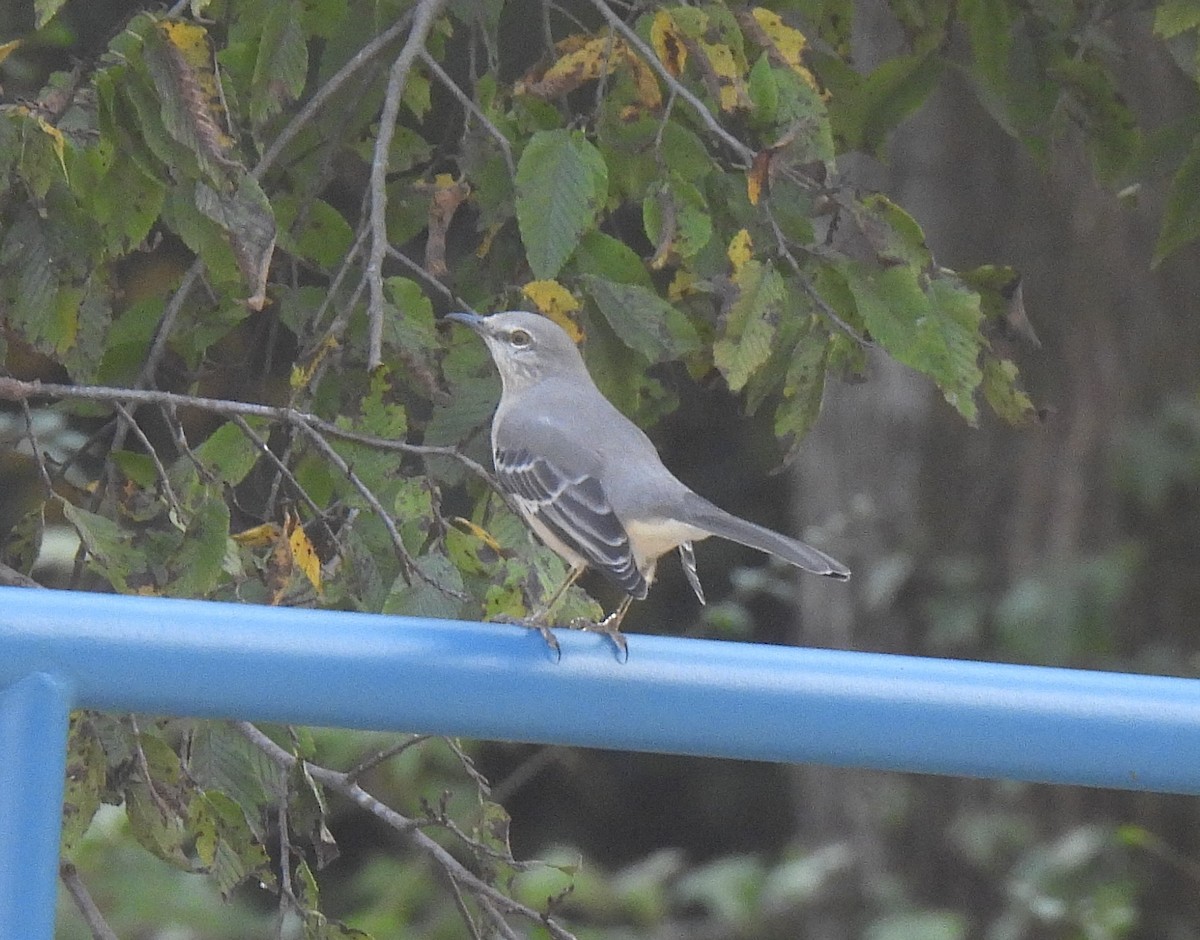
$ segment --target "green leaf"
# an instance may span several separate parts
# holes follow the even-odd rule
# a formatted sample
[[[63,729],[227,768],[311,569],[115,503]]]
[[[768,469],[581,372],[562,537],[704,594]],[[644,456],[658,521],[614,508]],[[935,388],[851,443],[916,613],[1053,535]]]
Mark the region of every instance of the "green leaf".
[[[833,112],[834,130],[843,139],[846,149],[861,150],[881,157],[887,134],[921,105],[935,86],[942,70],[942,59],[935,51],[926,54],[899,56],[886,60],[852,89]]]
[[[133,573],[143,571],[147,560],[142,552],[133,546],[128,533],[113,521],[64,501],[61,505],[64,516],[75,529],[87,554],[89,565],[99,572],[120,593],[128,593],[128,579]]]
[[[279,243],[283,249],[308,259],[325,268],[330,268],[342,260],[354,240],[353,230],[339,211],[321,199],[301,200],[296,194],[286,193],[275,198],[272,203],[278,231]]]
[[[1200,135],[1193,142],[1192,149],[1184,159],[1174,177],[1168,194],[1163,223],[1155,248],[1152,265],[1156,266],[1175,251],[1200,237]]]
[[[95,732],[89,712],[78,711],[71,714],[63,808],[61,844],[63,854],[70,859],[100,805],[106,777],[106,760],[102,743]]]
[[[1018,371],[1016,365],[1008,359],[1002,359],[989,355],[984,359],[983,368],[982,388],[985,399],[999,417],[1013,425],[1027,424],[1035,420],[1038,415],[1037,409],[1025,391],[1021,389],[1018,383]]]
[[[786,466],[798,455],[801,441],[819,415],[829,361],[831,343],[829,336],[817,320],[812,317],[792,352],[788,370],[784,380],[781,400],[774,417],[774,432],[785,448],[783,462]]]
[[[759,368],[770,358],[776,337],[781,306],[785,300],[783,280],[774,268],[759,261],[752,260],[745,263],[734,280],[739,291],[724,319],[724,328],[713,348],[713,362],[724,376],[730,389],[739,392]]]
[[[274,884],[274,877],[266,851],[248,825],[245,814],[240,806],[224,793],[214,790],[194,797],[188,807],[188,827],[195,839],[195,850],[198,858],[211,874],[223,899],[228,900],[233,888],[252,876],[265,885]]]
[[[880,271],[849,261],[842,266],[862,319],[873,337],[897,360],[931,377],[951,404],[970,422],[976,421],[977,409],[973,396],[983,377],[977,362],[983,339],[979,329],[982,319],[978,294],[944,280],[935,280],[923,291],[916,271],[906,266],[896,266]]]
[[[699,348],[699,338],[685,316],[651,290],[634,284],[620,284],[597,276],[585,276],[584,281],[592,297],[617,336],[628,346],[653,363],[680,357]]]
[[[166,594],[179,597],[204,597],[214,589],[220,576],[228,545],[230,516],[228,507],[218,493],[208,492],[207,496],[193,512],[186,529],[179,551],[167,564],[173,575],[164,586]]]
[[[195,455],[203,466],[220,482],[236,486],[247,476],[261,455],[253,442],[231,421],[222,425],[194,450]],[[250,418],[246,421],[253,429],[261,433],[267,431],[267,423],[260,419]]]
[[[67,0],[34,0],[35,22],[35,29],[40,30],[48,24],[49,22],[65,4]]]
[[[461,573],[445,555],[432,552],[417,558],[417,564],[428,580],[414,574],[410,576],[413,583],[407,584],[402,577],[397,579],[384,603],[382,613],[442,619],[454,619],[463,615],[463,602],[449,592],[454,591],[462,593],[464,589]]]
[[[298,98],[304,90],[308,69],[307,45],[301,27],[302,5],[296,0],[272,0],[266,4],[264,22],[253,73],[250,115],[255,125],[260,125],[280,111],[285,104]]]
[[[647,238],[657,247],[664,238],[671,238],[670,248],[684,259],[690,259],[700,252],[712,237],[713,226],[704,197],[696,187],[672,173],[664,186],[648,193],[643,201],[643,221]],[[670,225],[669,229],[664,232],[664,225]]]
[[[247,173],[240,173],[236,190],[229,192],[220,192],[202,182],[197,184],[195,191],[196,208],[204,215],[219,225],[226,233],[238,267],[251,293],[245,304],[258,311],[265,305],[266,281],[274,249],[276,228],[274,216],[270,203],[257,181]]]
[[[607,193],[608,172],[602,155],[579,131],[560,130],[535,132],[521,156],[516,173],[516,210],[519,227],[531,269],[537,279],[554,278],[575,249],[584,233],[593,228]]]
[[[1200,5],[1193,0],[1162,0],[1155,11],[1154,32],[1160,36],[1168,39],[1188,30],[1200,27]]]
[[[635,284],[651,290],[653,284],[645,264],[633,249],[623,242],[598,230],[592,230],[583,236],[571,262],[572,269],[579,274],[593,275],[624,284]]]
[[[197,725],[192,736],[187,769],[190,778],[207,791],[219,790],[239,805],[251,829],[260,841],[267,836],[263,812],[267,807],[275,805],[285,793],[285,774],[263,752],[225,723],[203,722]]]

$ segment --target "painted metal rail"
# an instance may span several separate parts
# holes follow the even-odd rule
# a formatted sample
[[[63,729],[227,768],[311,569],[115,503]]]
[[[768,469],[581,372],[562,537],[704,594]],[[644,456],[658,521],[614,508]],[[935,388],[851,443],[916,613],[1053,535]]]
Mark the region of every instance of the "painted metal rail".
[[[262,720],[785,762],[799,762],[1194,794],[1200,793],[1200,680],[635,635],[629,637],[629,662],[620,663],[604,637],[561,630],[562,659],[556,662],[536,632],[502,625],[0,587],[0,923],[25,940],[52,938],[67,720],[71,708]]]

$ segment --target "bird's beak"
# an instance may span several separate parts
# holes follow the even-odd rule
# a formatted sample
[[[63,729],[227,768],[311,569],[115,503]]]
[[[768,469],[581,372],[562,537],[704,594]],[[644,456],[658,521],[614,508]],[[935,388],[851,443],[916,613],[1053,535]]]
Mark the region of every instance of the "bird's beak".
[[[445,314],[444,319],[461,323],[476,332],[480,332],[486,318],[477,314],[468,312],[452,312]]]

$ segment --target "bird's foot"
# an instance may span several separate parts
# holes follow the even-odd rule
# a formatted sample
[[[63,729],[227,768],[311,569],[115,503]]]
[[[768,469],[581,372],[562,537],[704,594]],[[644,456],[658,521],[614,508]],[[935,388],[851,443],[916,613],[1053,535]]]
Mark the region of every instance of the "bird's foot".
[[[494,622],[506,623],[520,626],[536,631],[540,633],[548,648],[553,654],[556,662],[561,660],[561,648],[558,640],[550,626],[541,621],[537,618],[525,619],[504,615],[497,616]]]
[[[599,622],[581,618],[575,618],[570,622],[570,626],[575,629],[601,633],[607,636],[617,650],[621,662],[626,662],[628,658],[628,647],[626,638],[619,628],[621,618],[614,612]]]

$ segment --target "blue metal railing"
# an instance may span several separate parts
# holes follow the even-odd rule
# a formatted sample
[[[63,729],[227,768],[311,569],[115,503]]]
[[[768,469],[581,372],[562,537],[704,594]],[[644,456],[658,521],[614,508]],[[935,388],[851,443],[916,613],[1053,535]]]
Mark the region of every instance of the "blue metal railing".
[[[75,707],[447,734],[483,738],[1024,780],[1200,794],[1200,680],[631,635],[628,663],[619,662],[603,636],[561,630],[562,659],[556,662],[537,633],[513,626],[0,587],[0,922],[24,940],[51,938],[68,711]]]

